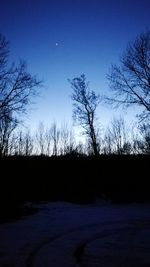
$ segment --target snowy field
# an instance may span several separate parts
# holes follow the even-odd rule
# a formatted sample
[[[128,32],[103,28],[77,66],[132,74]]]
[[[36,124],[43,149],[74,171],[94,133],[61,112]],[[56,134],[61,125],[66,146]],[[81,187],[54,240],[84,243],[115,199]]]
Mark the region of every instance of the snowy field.
[[[102,203],[98,203],[89,205],[80,205],[61,202],[38,204],[39,211],[33,215],[24,217],[17,221],[12,223],[0,224],[0,267],[73,267],[77,266],[82,267],[130,267],[150,267],[150,205],[146,204],[114,205]]]

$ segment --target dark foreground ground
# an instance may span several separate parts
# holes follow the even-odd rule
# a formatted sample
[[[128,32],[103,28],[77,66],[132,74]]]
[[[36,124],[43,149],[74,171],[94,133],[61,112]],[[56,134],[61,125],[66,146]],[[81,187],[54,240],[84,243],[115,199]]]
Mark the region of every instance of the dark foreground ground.
[[[1,210],[0,219],[1,221],[8,217],[8,219],[12,217],[19,216],[23,213],[33,212],[33,210],[27,210],[23,208],[23,204],[27,201],[67,201],[75,203],[91,203],[98,199],[103,199],[112,203],[126,203],[137,202],[141,203],[150,201],[149,172],[150,160],[150,156],[139,155],[125,156],[104,156],[102,155],[98,157],[81,157],[77,156],[51,157],[42,157],[38,156],[28,157],[6,157],[0,159],[0,199],[1,197],[0,206]]]
[[[70,203],[60,201],[58,202],[52,202],[33,204],[34,208],[38,209],[37,212],[29,216],[24,216],[19,220],[7,223],[0,224],[0,267],[132,267],[150,267],[150,204],[113,204],[97,201],[96,203],[83,205]]]
[[[51,158],[43,157],[9,157],[0,159],[0,267],[100,267],[150,267],[150,197],[149,176],[150,156],[101,156],[96,158],[92,157],[55,157]]]

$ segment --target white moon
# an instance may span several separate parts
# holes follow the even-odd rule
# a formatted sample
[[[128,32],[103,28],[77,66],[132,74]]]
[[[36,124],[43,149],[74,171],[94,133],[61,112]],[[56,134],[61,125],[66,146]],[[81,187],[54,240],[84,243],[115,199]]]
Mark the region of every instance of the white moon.
[[[56,41],[55,45],[58,46],[58,43]]]

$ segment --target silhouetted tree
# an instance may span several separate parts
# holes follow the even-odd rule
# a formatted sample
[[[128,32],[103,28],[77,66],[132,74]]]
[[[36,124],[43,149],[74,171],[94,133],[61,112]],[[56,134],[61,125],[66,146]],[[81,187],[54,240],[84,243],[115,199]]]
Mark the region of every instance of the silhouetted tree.
[[[42,155],[44,155],[45,151],[45,133],[44,124],[41,122],[40,121],[36,135],[36,139],[38,147],[39,153]]]
[[[33,148],[33,139],[31,135],[29,130],[25,133],[24,140],[24,155],[29,156],[32,154]]]
[[[32,138],[30,133],[29,130],[27,132],[23,132],[21,129],[20,131],[15,133],[12,137],[9,142],[9,154],[21,155],[26,156],[30,156],[32,154],[33,148],[33,138]]]
[[[80,75],[82,76],[73,79],[69,81],[73,90],[73,92],[71,98],[72,98],[74,107],[73,112],[73,118],[79,122],[79,123],[84,129],[87,136],[90,140],[94,155],[98,155],[99,154],[97,141],[96,134],[95,119],[96,121],[96,109],[99,103],[100,99],[99,95],[96,95],[95,92],[89,89],[89,82],[86,81],[86,78],[84,74]]]
[[[18,155],[24,155],[24,151],[25,153],[24,148],[24,138],[23,133],[21,130],[18,135]]]
[[[106,154],[112,154],[113,152],[113,144],[112,135],[109,128],[107,128],[103,139],[103,153]]]
[[[126,128],[126,126],[123,118],[119,117],[121,118],[114,118],[111,122],[110,126],[106,129],[106,133],[105,133],[103,142],[104,146],[103,145],[103,150],[105,154],[111,154],[113,153],[121,155],[122,154],[130,154],[132,149],[131,142],[130,144],[129,138],[129,134]]]
[[[0,35],[0,122],[1,132],[6,133],[2,136],[5,136],[5,138],[0,137],[0,141],[4,140],[5,144],[8,143],[8,138],[11,128],[11,132],[16,128],[19,122],[18,115],[25,113],[27,109],[27,105],[31,102],[31,97],[36,94],[36,88],[40,85],[40,81],[38,81],[36,77],[27,72],[26,63],[22,61],[17,65],[15,63],[9,64],[9,45],[7,41],[3,35]],[[5,145],[2,142],[0,145],[0,155],[7,153],[2,149]]]
[[[74,146],[74,137],[73,130],[71,128],[69,129],[68,125],[65,121],[61,126],[60,131],[60,154],[62,155],[69,154],[72,150],[72,149]]]
[[[119,117],[121,118],[117,119],[114,118],[111,123],[111,127],[110,132],[112,137],[115,153],[119,154],[123,154],[123,147],[126,142],[126,138],[125,125],[123,118]]]
[[[122,154],[124,154],[128,155],[132,153],[132,146],[130,141],[126,141],[126,143],[125,141],[122,147]]]
[[[56,122],[54,122],[51,127],[51,134],[53,142],[53,155],[56,156],[58,155],[59,149],[60,132],[60,131],[57,127],[57,126]]]
[[[65,123],[61,125],[60,132],[60,143],[61,143],[60,147],[60,151],[61,155],[64,155],[66,153],[68,145],[69,139],[69,131],[67,123],[63,122]]]
[[[45,152],[47,156],[50,156],[51,150],[51,140],[52,142],[51,128],[47,128],[45,132]]]
[[[136,105],[140,106],[144,109],[139,118],[143,119],[147,118],[150,114],[150,31],[146,32],[141,34],[136,38],[134,42],[129,43],[125,52],[122,57],[120,62],[120,66],[113,65],[111,70],[108,76],[107,76],[110,82],[110,87],[114,92],[114,97],[106,99],[113,104],[118,105],[122,104],[127,107],[132,105]]]
[[[8,155],[9,147],[9,141],[11,134],[16,127],[17,123],[15,119],[11,121],[10,114],[8,115],[7,113],[7,115],[2,117],[0,120],[0,156],[4,155]]]
[[[139,126],[140,134],[141,135],[137,137],[134,141],[134,148],[136,152],[137,153],[150,155],[150,125],[148,124],[143,124]]]
[[[65,150],[65,154],[70,154],[74,151],[76,150],[76,144],[75,137],[74,133],[72,129],[70,129],[69,132],[68,144]]]
[[[14,152],[18,150],[16,148],[17,146],[17,137],[15,132],[13,132],[10,137],[9,140],[8,155],[13,155],[16,153]]]

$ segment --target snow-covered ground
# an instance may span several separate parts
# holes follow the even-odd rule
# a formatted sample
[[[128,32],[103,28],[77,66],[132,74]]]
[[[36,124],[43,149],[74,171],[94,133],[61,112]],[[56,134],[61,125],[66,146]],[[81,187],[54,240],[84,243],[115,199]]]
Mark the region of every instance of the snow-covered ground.
[[[77,266],[82,267],[107,267],[131,267],[146,267],[150,266],[150,205],[146,204],[114,205],[102,203],[98,203],[89,205],[80,205],[62,202],[51,203],[39,204],[39,211],[33,215],[22,218],[16,222],[1,224],[0,227],[0,267],[73,267]]]

